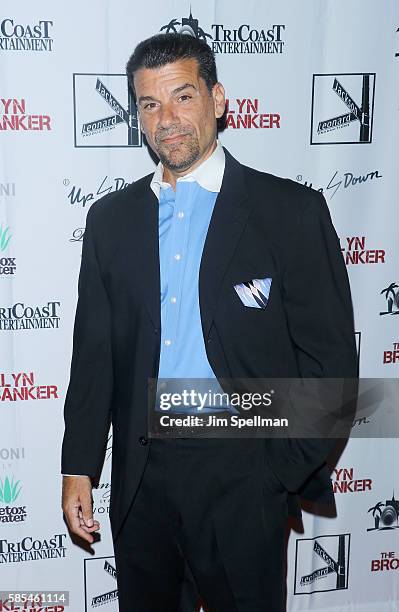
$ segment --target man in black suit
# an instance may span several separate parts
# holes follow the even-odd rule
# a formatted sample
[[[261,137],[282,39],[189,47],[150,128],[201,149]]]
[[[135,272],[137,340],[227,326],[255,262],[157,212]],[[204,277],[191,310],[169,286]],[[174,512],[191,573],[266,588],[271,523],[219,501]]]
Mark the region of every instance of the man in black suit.
[[[94,203],[88,212],[83,246],[70,381],[65,404],[65,430],[62,453],[63,507],[70,530],[90,542],[100,525],[92,519],[91,482],[101,471],[109,425],[113,424],[113,450],[110,516],[116,559],[120,612],[170,612],[178,610],[185,568],[190,570],[207,608],[213,612],[281,612],[284,607],[284,529],[289,505],[298,507],[298,497],[333,503],[333,493],[325,460],[335,444],[333,440],[281,438],[277,439],[149,439],[147,428],[148,379],[166,376],[209,378],[352,378],[357,374],[352,305],[346,270],[326,203],[321,194],[292,182],[242,165],[217,141],[217,122],[225,110],[224,88],[217,80],[214,56],[207,44],[187,35],[160,34],[139,44],[128,63],[127,70],[147,143],[160,159],[156,172]]]

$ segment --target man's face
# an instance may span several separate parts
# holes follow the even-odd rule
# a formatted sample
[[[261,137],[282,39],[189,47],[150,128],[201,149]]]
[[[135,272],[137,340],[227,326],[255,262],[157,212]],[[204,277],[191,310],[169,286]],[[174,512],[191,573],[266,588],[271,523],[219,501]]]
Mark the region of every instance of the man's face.
[[[205,82],[198,74],[198,61],[190,58],[174,62],[158,68],[151,69],[141,68],[134,74],[134,83],[141,126],[149,145],[158,156],[165,167],[173,171],[184,171],[201,162],[212,148],[216,137],[216,118],[221,117],[225,107],[224,89],[220,83],[215,84],[210,94]]]

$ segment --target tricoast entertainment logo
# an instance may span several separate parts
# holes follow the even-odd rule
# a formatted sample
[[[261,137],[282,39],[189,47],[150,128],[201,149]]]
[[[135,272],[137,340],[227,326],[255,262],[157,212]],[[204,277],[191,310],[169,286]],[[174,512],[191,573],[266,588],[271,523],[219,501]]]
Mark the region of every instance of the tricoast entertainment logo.
[[[39,329],[59,329],[60,318],[59,314],[60,302],[56,301],[52,301],[39,306],[35,305],[33,306],[25,305],[25,303],[19,302],[7,307],[0,307],[0,331],[36,330]]]
[[[53,51],[53,39],[51,36],[51,32],[53,25],[53,21],[49,20],[39,20],[27,23],[18,21],[13,18],[5,18],[0,23],[0,51],[45,51],[49,52]]]
[[[284,37],[285,25],[272,23],[259,25],[247,24],[248,23],[240,24],[228,25],[220,23],[215,23],[210,26],[211,33],[204,30],[199,24],[199,20],[193,17],[191,10],[188,17],[173,18],[166,24],[161,27],[160,31],[166,33],[181,33],[195,37],[208,43],[215,54],[221,53],[230,54],[283,54],[285,43]]]
[[[0,539],[0,563],[7,564],[59,558],[65,558],[66,550],[65,544],[66,534],[56,534],[48,538],[35,538],[31,536],[27,536],[17,541],[13,541],[6,539]]]

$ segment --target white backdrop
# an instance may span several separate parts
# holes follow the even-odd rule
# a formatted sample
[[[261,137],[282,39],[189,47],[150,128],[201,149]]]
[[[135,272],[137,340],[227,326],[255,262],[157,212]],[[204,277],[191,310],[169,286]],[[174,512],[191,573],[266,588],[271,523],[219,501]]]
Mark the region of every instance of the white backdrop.
[[[108,592],[103,611],[116,612],[114,561],[108,518],[110,456],[105,463],[99,490],[94,492],[95,514],[102,524],[102,537],[92,553],[72,543],[63,520],[60,504],[60,447],[63,429],[62,409],[68,380],[81,245],[87,210],[102,194],[136,180],[155,168],[134,124],[127,125],[135,112],[128,97],[124,66],[136,43],[169,24],[169,28],[191,27],[195,35],[203,35],[216,52],[219,80],[224,84],[229,102],[228,128],[220,135],[221,142],[243,163],[302,183],[324,192],[347,261],[353,296],[362,377],[397,377],[399,365],[399,282],[397,236],[399,60],[399,4],[393,0],[321,0],[266,2],[217,0],[205,3],[196,0],[186,1],[135,3],[126,0],[56,3],[43,0],[1,6],[0,20],[0,590],[69,590],[71,612],[91,611]],[[289,611],[308,610],[368,612],[397,610],[399,554],[398,505],[391,499],[399,494],[396,439],[351,439],[333,474],[338,514],[337,518],[317,517],[304,511],[304,532],[292,530],[289,540],[287,586]],[[118,117],[99,90],[103,85],[125,109]],[[367,432],[367,421],[353,426]],[[63,612],[63,605],[47,610]]]

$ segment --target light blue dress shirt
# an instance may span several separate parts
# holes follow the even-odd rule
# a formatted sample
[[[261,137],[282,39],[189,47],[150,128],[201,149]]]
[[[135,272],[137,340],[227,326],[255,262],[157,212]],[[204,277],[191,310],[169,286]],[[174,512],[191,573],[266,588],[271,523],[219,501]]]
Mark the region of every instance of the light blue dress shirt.
[[[163,181],[163,166],[159,163],[150,186],[159,199],[159,246],[161,293],[161,346],[158,379],[217,379],[207,358],[201,324],[199,300],[199,271],[203,248],[214,206],[222,181],[225,163],[225,155],[219,141],[215,150],[210,157],[191,173],[177,179],[175,192],[168,183]],[[200,414],[196,408],[181,406],[177,409],[170,408],[167,412],[192,413]],[[207,384],[203,389],[221,390],[218,384]],[[203,414],[215,410],[206,406],[199,411]]]

